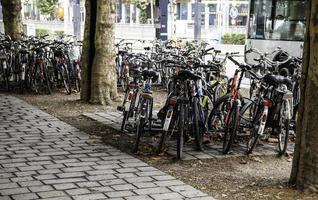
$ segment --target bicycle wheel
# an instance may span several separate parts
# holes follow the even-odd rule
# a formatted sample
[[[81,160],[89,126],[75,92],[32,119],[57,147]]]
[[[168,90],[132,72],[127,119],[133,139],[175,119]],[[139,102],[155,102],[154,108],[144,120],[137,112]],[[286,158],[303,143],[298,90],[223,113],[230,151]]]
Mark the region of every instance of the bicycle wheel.
[[[140,142],[141,137],[144,131],[145,123],[146,125],[147,113],[148,115],[147,111],[148,105],[149,104],[148,100],[142,99],[141,102],[139,109],[137,120],[136,134],[136,138],[135,145],[133,151],[134,153],[138,152],[138,150]]]
[[[226,154],[228,153],[231,147],[233,142],[236,135],[237,128],[238,124],[239,116],[239,107],[235,106],[231,108],[231,109],[229,112],[229,120],[228,124],[225,125],[225,129],[223,141],[223,153]]]
[[[289,131],[290,119],[286,119],[285,114],[285,113],[289,112],[287,110],[286,101],[283,101],[282,106],[281,104],[280,121],[280,126],[278,129],[278,145],[279,155],[283,155],[286,153],[289,139]]]
[[[183,155],[184,136],[185,116],[185,106],[184,104],[180,104],[179,116],[178,125],[177,145],[177,159],[181,159]]]
[[[9,78],[8,71],[7,69],[3,69],[3,77],[4,81],[3,79],[4,83],[4,87],[5,91],[9,92],[10,90]]]
[[[248,154],[248,155],[252,153],[257,143],[259,136],[258,131],[259,129],[259,120],[257,120],[258,122],[255,124],[253,124],[253,127],[250,133],[250,135],[247,143],[247,147],[246,154]]]
[[[227,94],[218,99],[213,105],[213,108],[208,117],[208,122],[207,120],[208,126],[208,130],[214,132],[220,131],[220,130],[224,128],[224,122],[225,104],[228,100],[231,97],[229,96],[231,95]]]
[[[44,70],[43,74],[44,72],[45,83],[44,83],[46,86],[46,90],[48,94],[51,94],[52,93],[52,89],[50,80],[50,76],[48,71],[47,66],[44,66]]]
[[[226,85],[219,84],[215,87],[214,92],[214,96],[213,94],[214,99],[214,103],[215,102],[220,98],[226,94],[227,90],[227,89]]]
[[[66,92],[68,93],[66,94],[71,94],[71,86],[69,74],[67,69],[66,65],[62,65],[61,70],[61,75],[63,76],[61,76],[63,80],[62,79]]]
[[[125,126],[126,122],[128,119],[128,115],[129,117],[128,112],[129,111],[123,111],[123,118],[121,126],[121,131],[124,131]]]
[[[194,133],[196,144],[198,150],[203,151],[203,137],[202,122],[200,125],[200,114],[199,105],[199,101],[197,97],[194,97],[193,100],[193,123]]]

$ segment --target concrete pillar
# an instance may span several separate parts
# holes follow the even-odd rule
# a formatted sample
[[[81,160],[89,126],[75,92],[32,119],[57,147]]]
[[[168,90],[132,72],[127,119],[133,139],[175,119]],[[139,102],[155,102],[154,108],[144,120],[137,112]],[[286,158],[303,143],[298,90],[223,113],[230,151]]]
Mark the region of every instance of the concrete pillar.
[[[133,4],[130,4],[129,8],[130,10],[130,25],[133,25],[134,24],[133,19]]]
[[[196,0],[195,3],[195,9],[194,26],[194,39],[200,41],[201,39],[201,20],[202,16],[201,15],[201,11],[202,5],[201,0]]]
[[[122,8],[121,10],[123,12],[121,13],[122,17],[121,23],[126,23],[126,10],[124,2],[122,5],[121,3]]]
[[[150,0],[151,12],[151,24],[154,24],[154,5],[153,0]]]
[[[71,23],[72,17],[71,19],[70,13],[70,9],[69,11],[70,5],[70,4],[69,0],[65,0],[64,2],[63,0],[64,16],[64,33],[67,34],[73,34],[73,27]]]
[[[81,15],[80,4],[80,0],[73,0],[73,28],[74,36],[75,36],[77,40],[81,40]]]
[[[208,3],[207,2],[203,4],[205,7],[204,11],[205,9],[205,30],[208,30],[209,28],[209,10]]]

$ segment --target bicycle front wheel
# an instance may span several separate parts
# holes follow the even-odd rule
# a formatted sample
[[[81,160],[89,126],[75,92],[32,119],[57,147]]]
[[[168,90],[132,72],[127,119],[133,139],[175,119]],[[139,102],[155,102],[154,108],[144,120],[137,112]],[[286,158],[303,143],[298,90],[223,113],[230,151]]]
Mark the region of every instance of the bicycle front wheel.
[[[185,106],[184,104],[180,104],[179,116],[178,125],[177,145],[177,159],[181,159],[183,155],[184,136],[185,116]]]
[[[223,141],[223,153],[226,154],[228,153],[233,143],[234,139],[235,138],[238,124],[239,116],[239,107],[233,106],[229,112],[229,121],[225,126],[225,131]]]
[[[281,104],[280,121],[279,125],[280,124],[278,135],[278,147],[279,155],[283,155],[286,153],[289,140],[289,133],[290,119],[286,119],[286,113],[288,113],[286,102],[287,101],[283,101],[282,106]]]
[[[198,150],[203,151],[203,133],[202,126],[200,126],[200,115],[199,102],[197,97],[194,97],[193,100],[193,122],[195,138],[196,143],[197,147]]]

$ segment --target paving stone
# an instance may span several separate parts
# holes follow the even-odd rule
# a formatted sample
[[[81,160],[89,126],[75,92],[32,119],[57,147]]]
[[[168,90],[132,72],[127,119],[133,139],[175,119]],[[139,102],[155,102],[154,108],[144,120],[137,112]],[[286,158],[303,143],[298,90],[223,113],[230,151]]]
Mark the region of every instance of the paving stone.
[[[35,179],[40,180],[54,179],[57,178],[55,175],[51,174],[45,174],[47,175],[42,175],[34,176]]]
[[[67,193],[73,196],[75,196],[85,194],[89,194],[90,192],[91,191],[85,188],[78,188],[76,189],[66,190]]]
[[[167,193],[171,192],[170,190],[164,187],[156,187],[152,188],[148,188],[140,189],[132,190],[137,194],[141,195],[145,195],[156,194]]]
[[[126,181],[130,183],[146,182],[149,182],[153,180],[151,177],[139,177],[135,178],[125,178]]]
[[[95,200],[102,199],[106,199],[106,196],[103,194],[84,194],[86,195],[82,195],[74,196],[74,199],[76,200]]]
[[[19,182],[19,185],[23,186],[21,187],[35,186],[40,186],[44,184],[40,181],[26,181],[24,182]]]
[[[86,175],[82,172],[73,172],[75,173],[70,172],[68,173],[55,174],[60,178],[69,178],[78,177],[82,177]]]
[[[159,186],[174,186],[179,185],[183,185],[185,184],[181,181],[177,180],[167,180],[163,181],[157,181],[153,183]]]
[[[65,196],[66,194],[62,191],[49,191],[45,192],[41,192],[37,194],[42,198],[46,198],[57,197]]]
[[[170,192],[172,193],[156,194],[149,195],[156,200],[164,200],[181,199],[184,197],[178,193],[174,192]]]
[[[156,185],[154,183],[150,182],[141,182],[137,183],[134,183],[132,184],[138,188],[149,188],[156,187]]]
[[[19,187],[17,183],[15,183],[9,182],[11,183],[6,183],[0,184],[0,189],[6,189],[15,188]],[[9,180],[8,178],[7,180]]]
[[[76,188],[78,187],[73,183],[67,183],[63,184],[56,184],[52,186],[57,190],[64,190]]]
[[[22,188],[18,187],[19,188],[4,189],[0,189],[0,195],[15,195],[24,193],[28,193],[30,191],[26,188]]]
[[[11,197],[15,200],[29,200],[38,199],[39,197],[34,193],[28,193],[26,194],[14,195]]]
[[[149,196],[145,195],[137,195],[139,196],[135,196],[125,197],[126,200],[152,200],[154,199]]]
[[[107,180],[99,181],[101,185],[102,184],[104,186],[109,186],[114,185],[128,183],[126,182],[122,179],[110,179],[112,180]]]
[[[80,182],[76,184],[80,187],[86,188],[91,187],[96,187],[101,185],[97,182],[91,181],[88,181],[84,182]]]
[[[35,186],[29,187],[29,190],[33,192],[40,192],[51,191],[55,189],[51,186],[49,185],[43,185],[41,186]]]
[[[129,191],[119,191],[117,192],[107,192],[105,193],[107,197],[112,198],[110,199],[114,198],[119,197],[124,197],[133,196],[134,194],[133,192]]]
[[[0,200],[13,199],[29,199],[68,200],[81,199],[86,200],[93,199],[131,200],[144,199],[171,199],[175,200],[199,197],[207,197],[207,195],[191,187],[179,188],[171,188],[183,183],[132,156],[122,152],[115,148],[102,143],[99,137],[94,138],[63,122],[16,98],[0,94],[0,116],[1,120],[0,129]],[[114,112],[111,119],[114,126],[120,129],[120,113]],[[104,114],[99,116],[99,119],[108,115]]]
[[[136,187],[131,184],[123,184],[119,185],[115,185],[111,186],[113,189],[118,191],[119,190],[129,190],[136,189]]]

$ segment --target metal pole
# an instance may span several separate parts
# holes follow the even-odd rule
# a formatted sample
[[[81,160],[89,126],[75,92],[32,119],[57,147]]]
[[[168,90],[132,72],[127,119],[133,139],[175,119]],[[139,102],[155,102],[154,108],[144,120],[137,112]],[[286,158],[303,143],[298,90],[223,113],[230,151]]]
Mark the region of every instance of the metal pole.
[[[167,40],[168,38],[168,26],[167,28],[168,22],[168,0],[160,0],[159,4],[160,10],[160,39],[163,40]]]
[[[80,4],[80,0],[73,0],[73,24],[74,36],[75,36],[77,40],[81,40],[81,21]]]
[[[201,0],[196,0],[195,3],[195,11],[194,28],[194,39],[198,41],[202,40],[201,39],[201,9],[202,7]]]

